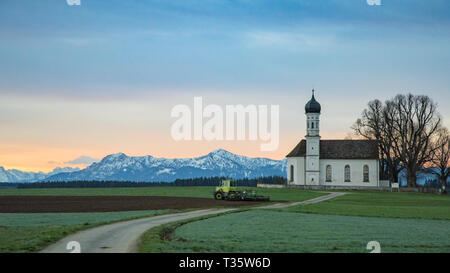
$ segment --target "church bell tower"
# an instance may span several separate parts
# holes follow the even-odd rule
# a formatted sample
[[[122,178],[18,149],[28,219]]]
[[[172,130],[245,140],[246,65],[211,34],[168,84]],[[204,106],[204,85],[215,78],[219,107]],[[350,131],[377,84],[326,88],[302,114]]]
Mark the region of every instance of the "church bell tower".
[[[320,156],[320,137],[319,133],[320,123],[320,118],[321,106],[315,99],[314,92],[314,88],[312,91],[312,97],[309,102],[305,106],[305,110],[307,125],[306,146],[305,179],[306,185],[319,185],[319,180],[320,168],[319,164]]]

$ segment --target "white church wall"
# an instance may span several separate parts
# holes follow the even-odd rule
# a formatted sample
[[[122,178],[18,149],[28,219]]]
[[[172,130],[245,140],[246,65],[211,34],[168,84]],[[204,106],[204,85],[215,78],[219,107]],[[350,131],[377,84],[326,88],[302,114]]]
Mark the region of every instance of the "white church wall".
[[[379,183],[378,180],[379,179],[378,160],[347,160],[320,159],[320,185],[329,186],[344,186],[349,187],[353,186],[364,187],[377,187]],[[326,182],[326,166],[331,164],[332,168],[332,177],[331,182]],[[369,166],[369,182],[363,182],[363,169],[364,165]],[[351,181],[349,182],[345,182],[345,166],[350,165]]]
[[[305,158],[301,157],[289,157],[287,163],[287,174],[288,184],[293,185],[304,185],[305,175]],[[294,175],[293,179],[291,179],[291,166],[294,166]]]

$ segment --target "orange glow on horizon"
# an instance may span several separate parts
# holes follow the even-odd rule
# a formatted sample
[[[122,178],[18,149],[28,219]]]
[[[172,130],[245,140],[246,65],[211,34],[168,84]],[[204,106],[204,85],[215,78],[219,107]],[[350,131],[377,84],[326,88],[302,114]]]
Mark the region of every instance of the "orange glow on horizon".
[[[149,155],[160,158],[190,158],[203,156],[216,149],[221,148],[238,155],[243,155],[249,157],[261,157],[279,160],[283,159],[287,153],[291,151],[304,136],[300,134],[297,136],[293,134],[280,136],[280,144],[278,150],[271,152],[260,152],[260,141],[182,141],[176,142],[166,135],[153,135],[153,140],[151,141],[143,135],[135,138],[131,145],[126,141],[114,143],[95,149],[91,147],[82,147],[82,145],[71,145],[71,147],[57,147],[45,145],[33,144],[18,144],[10,145],[0,144],[0,149],[2,152],[0,155],[0,165],[6,169],[16,169],[21,171],[34,172],[49,172],[58,167],[77,167],[82,169],[88,166],[81,164],[75,165],[64,163],[78,157],[84,155],[100,159],[110,154],[122,152],[129,156],[144,156]],[[346,133],[337,133],[323,136],[322,139],[343,139]]]

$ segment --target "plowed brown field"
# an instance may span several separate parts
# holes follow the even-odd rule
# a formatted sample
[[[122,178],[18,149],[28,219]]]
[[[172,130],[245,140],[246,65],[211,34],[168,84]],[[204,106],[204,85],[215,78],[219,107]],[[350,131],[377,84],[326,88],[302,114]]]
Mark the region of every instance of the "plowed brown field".
[[[183,209],[196,208],[229,207],[233,207],[258,204],[260,202],[229,201],[217,200],[209,198],[172,197],[150,196],[0,196],[0,213],[33,213],[56,212],[103,212],[120,211],[143,210]]]

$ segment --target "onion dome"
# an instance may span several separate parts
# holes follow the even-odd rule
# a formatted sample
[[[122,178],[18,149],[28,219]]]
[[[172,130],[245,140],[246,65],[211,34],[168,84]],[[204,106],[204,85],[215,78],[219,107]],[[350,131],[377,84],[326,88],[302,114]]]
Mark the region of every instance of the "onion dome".
[[[320,115],[321,109],[321,105],[315,100],[314,93],[314,88],[312,91],[312,97],[310,101],[305,105],[305,112],[308,113],[319,113]]]

